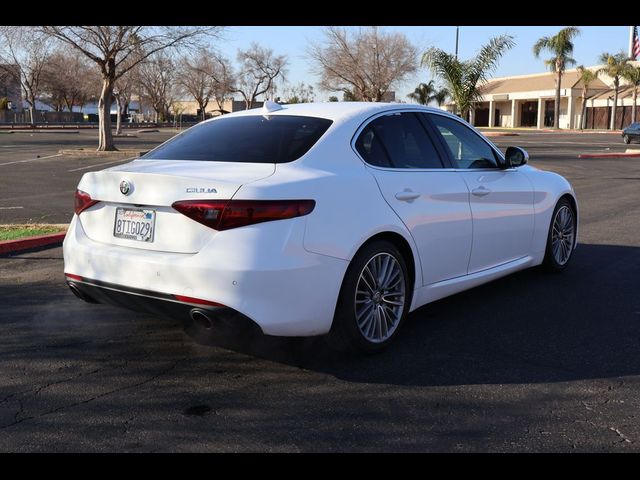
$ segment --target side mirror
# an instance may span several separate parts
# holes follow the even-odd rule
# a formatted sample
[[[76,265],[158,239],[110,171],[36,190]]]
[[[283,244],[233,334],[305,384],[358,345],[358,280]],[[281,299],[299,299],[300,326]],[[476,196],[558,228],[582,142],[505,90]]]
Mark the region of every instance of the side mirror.
[[[527,152],[523,148],[511,146],[506,149],[505,156],[506,164],[505,168],[518,167],[524,165],[528,162],[529,156]]]

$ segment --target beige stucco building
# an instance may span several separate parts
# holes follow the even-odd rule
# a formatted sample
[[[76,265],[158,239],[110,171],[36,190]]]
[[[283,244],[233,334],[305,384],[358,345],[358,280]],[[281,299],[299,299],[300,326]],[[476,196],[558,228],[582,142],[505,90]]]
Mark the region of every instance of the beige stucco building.
[[[494,78],[481,87],[482,99],[476,104],[470,120],[473,125],[511,128],[518,127],[544,128],[552,126],[555,100],[555,74],[551,72],[544,73]],[[586,94],[586,128],[608,129],[614,93],[612,88],[613,80],[604,74],[589,84]],[[577,69],[569,69],[562,76],[559,127],[563,129],[580,128],[582,119],[582,94],[583,86]],[[630,123],[632,104],[632,88],[625,86],[622,79],[619,92],[618,109],[616,115],[616,128],[623,128]],[[598,70],[599,66],[589,67],[594,72]],[[636,117],[640,119],[640,108]],[[630,62],[638,66],[640,62]]]

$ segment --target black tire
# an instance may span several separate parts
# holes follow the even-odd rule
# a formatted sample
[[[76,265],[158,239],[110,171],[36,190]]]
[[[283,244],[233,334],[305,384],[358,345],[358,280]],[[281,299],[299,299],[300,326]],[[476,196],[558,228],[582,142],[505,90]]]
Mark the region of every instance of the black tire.
[[[545,255],[542,265],[544,269],[550,272],[558,272],[562,271],[567,267],[571,260],[575,246],[577,227],[576,213],[571,202],[565,198],[561,198],[558,202],[554,210],[549,227]],[[559,211],[564,208],[568,208],[571,213],[571,222],[573,234],[571,242],[571,247],[568,258],[563,262],[558,261],[553,250],[553,235],[554,223]]]
[[[376,240],[367,245],[358,252],[352,260],[345,275],[337,303],[331,330],[327,336],[327,340],[331,348],[341,351],[359,352],[371,354],[383,351],[396,337],[406,318],[411,302],[413,286],[410,282],[406,261],[400,251],[390,242],[383,240]],[[396,315],[392,331],[388,338],[377,341],[373,341],[367,338],[358,325],[356,317],[356,295],[358,284],[366,266],[375,258],[387,259],[391,255],[400,267],[404,287],[403,304],[401,308],[401,314]],[[378,304],[374,304],[372,300],[367,300],[372,306],[372,310],[377,308]],[[382,296],[378,296],[378,303],[383,302]],[[396,272],[395,279],[399,278]],[[382,336],[382,326],[380,332]]]
[[[630,144],[630,140],[631,140],[629,136],[628,135],[624,135],[623,138],[624,143],[626,144]]]

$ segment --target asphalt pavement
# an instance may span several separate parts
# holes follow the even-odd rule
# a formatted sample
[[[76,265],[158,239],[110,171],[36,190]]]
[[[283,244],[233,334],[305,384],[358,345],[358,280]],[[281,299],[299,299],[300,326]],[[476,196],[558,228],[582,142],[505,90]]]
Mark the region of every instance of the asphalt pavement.
[[[130,161],[128,157],[88,157],[61,155],[58,150],[64,149],[97,148],[97,130],[80,130],[73,132],[43,132],[15,131],[9,134],[0,130],[0,224],[13,223],[69,223],[73,215],[73,195],[80,179],[84,173],[106,168]],[[168,129],[157,132],[138,133],[136,137],[118,137],[115,142],[117,147],[124,149],[151,149],[176,134],[175,130]]]
[[[415,310],[389,350],[374,357],[338,354],[327,348],[321,338],[282,339],[245,332],[207,336],[182,323],[77,300],[65,286],[61,248],[0,258],[0,297],[3,340],[0,344],[0,451],[7,452],[187,452],[412,451],[431,452],[640,452],[640,238],[640,159],[577,159],[578,152],[607,146],[590,144],[587,135],[534,134],[492,139],[500,146],[521,145],[530,151],[532,165],[564,174],[573,183],[581,206],[580,242],[568,270],[560,274],[547,274],[533,268]],[[618,148],[618,139],[605,135],[592,141]]]

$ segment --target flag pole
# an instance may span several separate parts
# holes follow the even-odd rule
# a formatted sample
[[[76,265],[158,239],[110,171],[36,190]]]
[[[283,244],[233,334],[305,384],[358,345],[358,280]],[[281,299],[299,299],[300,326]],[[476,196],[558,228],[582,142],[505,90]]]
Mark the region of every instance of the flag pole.
[[[628,52],[628,56],[629,58],[633,58],[633,45],[634,37],[633,39],[634,33],[634,26],[629,26],[629,37]]]

